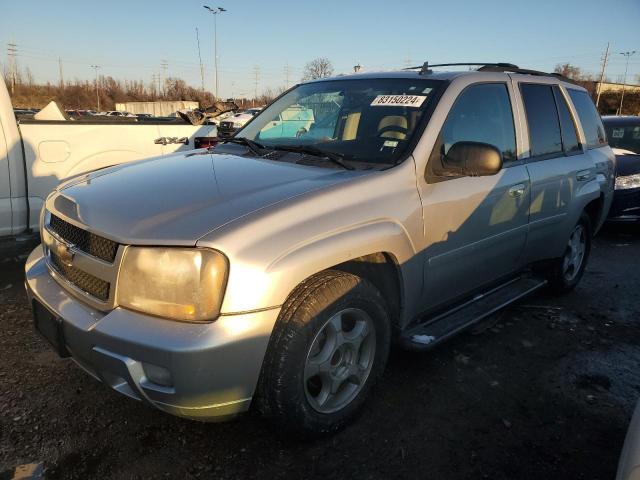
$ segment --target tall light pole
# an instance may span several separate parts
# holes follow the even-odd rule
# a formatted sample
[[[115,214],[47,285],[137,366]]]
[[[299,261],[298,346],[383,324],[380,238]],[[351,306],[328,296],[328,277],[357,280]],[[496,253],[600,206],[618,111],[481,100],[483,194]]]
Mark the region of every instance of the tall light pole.
[[[206,5],[202,6],[209,11],[214,17],[214,54],[215,76],[215,96],[218,100],[218,66],[217,43],[217,15],[227,11],[223,7],[212,8]]]
[[[100,99],[99,95],[98,76],[98,69],[101,68],[99,65],[91,65],[91,66],[95,71],[95,83],[96,89],[97,107],[98,113],[100,110]]]
[[[619,109],[617,114],[620,115],[622,114],[622,110],[625,91],[627,74],[629,61],[630,57],[636,53],[636,51],[629,51],[625,52],[620,52],[620,54],[625,56],[626,58],[626,63],[624,77],[623,82],[623,86]]]
[[[199,35],[199,31],[197,27],[196,26],[196,31],[197,43],[199,62],[201,77],[201,87],[203,93],[205,88],[204,85],[204,71],[201,54]]]

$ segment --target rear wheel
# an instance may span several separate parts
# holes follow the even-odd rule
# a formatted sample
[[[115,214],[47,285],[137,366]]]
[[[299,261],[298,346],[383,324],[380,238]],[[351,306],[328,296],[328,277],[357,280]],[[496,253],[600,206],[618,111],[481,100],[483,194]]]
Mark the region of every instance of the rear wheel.
[[[386,306],[378,290],[369,282],[352,274],[336,271],[326,271],[312,277],[299,286],[284,306],[270,342],[259,384],[258,401],[261,412],[287,430],[309,435],[335,431],[349,421],[362,405],[372,386],[384,370],[390,346],[390,327]]]
[[[571,233],[567,242],[563,256],[550,262],[545,272],[548,279],[551,290],[555,293],[561,294],[566,293],[574,289],[582,277],[590,254],[592,236],[591,223],[587,214],[583,213]]]

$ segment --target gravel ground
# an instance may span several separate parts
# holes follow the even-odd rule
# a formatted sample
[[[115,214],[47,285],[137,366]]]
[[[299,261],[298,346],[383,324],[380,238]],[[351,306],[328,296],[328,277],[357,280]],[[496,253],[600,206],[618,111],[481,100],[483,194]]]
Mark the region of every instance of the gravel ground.
[[[0,260],[0,473],[0,479],[10,478],[16,465],[44,461],[47,478],[327,478],[377,478],[613,479],[626,428],[640,390],[640,317],[640,228],[609,228],[596,239],[587,273],[576,291],[559,299],[538,293],[427,354],[393,352],[385,375],[357,421],[334,436],[309,443],[284,439],[257,415],[248,414],[230,423],[204,424],[174,418],[111,391],[82,372],[71,361],[59,359],[34,332],[22,284],[22,261]]]

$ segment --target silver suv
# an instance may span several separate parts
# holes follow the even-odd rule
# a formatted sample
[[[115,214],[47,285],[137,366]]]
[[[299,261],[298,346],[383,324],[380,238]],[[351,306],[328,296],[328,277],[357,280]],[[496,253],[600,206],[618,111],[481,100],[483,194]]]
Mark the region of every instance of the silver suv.
[[[392,341],[411,349],[426,350],[502,307],[545,285],[557,293],[574,289],[584,272],[592,237],[605,219],[612,197],[615,163],[599,117],[585,89],[556,76],[494,63],[472,71],[437,73],[426,65],[415,70],[339,77],[301,84],[284,93],[229,140],[212,149],[167,156],[97,171],[66,182],[47,198],[41,217],[42,245],[32,252],[26,264],[26,287],[33,306],[35,326],[62,356],[72,357],[88,373],[123,394],[176,415],[201,420],[232,416],[254,406],[285,429],[310,433],[334,431],[355,414],[383,372]]]

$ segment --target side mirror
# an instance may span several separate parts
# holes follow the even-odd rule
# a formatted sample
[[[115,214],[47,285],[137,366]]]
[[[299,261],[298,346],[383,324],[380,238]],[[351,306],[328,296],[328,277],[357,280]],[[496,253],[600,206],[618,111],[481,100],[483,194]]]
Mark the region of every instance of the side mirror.
[[[464,176],[489,176],[497,174],[502,168],[503,164],[502,154],[498,148],[489,144],[479,142],[461,141],[452,145],[447,153],[443,158],[443,166],[452,173],[454,173]]]

